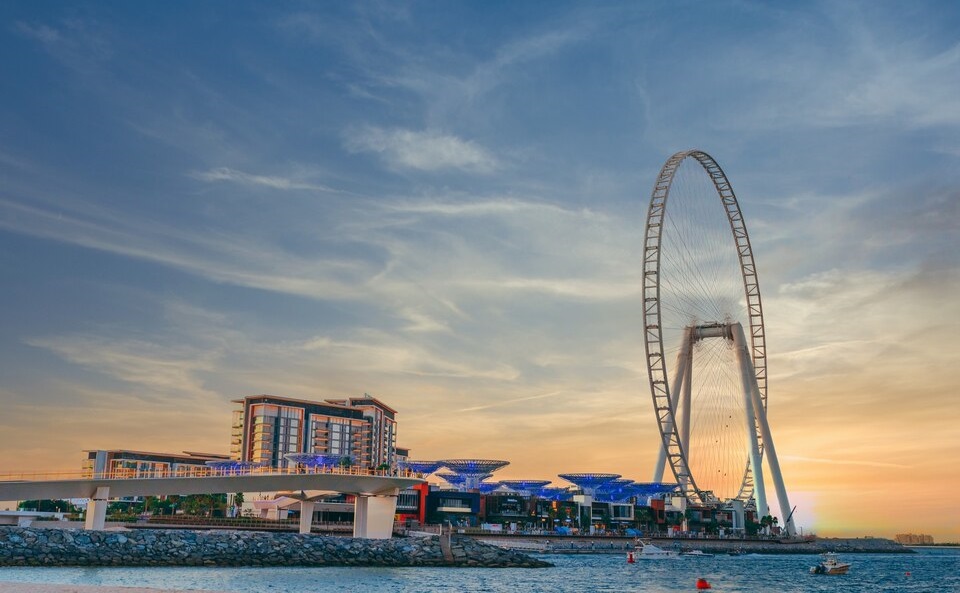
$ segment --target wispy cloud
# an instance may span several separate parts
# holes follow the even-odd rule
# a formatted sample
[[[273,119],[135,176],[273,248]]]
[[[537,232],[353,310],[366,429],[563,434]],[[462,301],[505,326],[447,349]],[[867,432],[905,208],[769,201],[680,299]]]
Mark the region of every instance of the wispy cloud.
[[[584,277],[580,278],[540,278],[518,277],[501,277],[484,281],[473,281],[466,279],[459,283],[464,287],[490,294],[498,292],[544,294],[594,301],[604,301],[626,299],[640,296],[641,288],[633,277],[620,282],[613,280]]]
[[[385,129],[374,127],[367,127],[346,132],[344,144],[347,150],[356,153],[369,152],[381,155],[392,169],[411,169],[423,171],[436,171],[451,169],[477,173],[490,173],[501,166],[497,159],[487,151],[475,143],[455,136],[436,131],[416,131],[404,129]]]
[[[303,343],[302,348],[305,352],[322,353],[326,364],[343,370],[429,377],[513,381],[519,376],[519,371],[507,364],[495,361],[486,366],[480,359],[467,361],[435,351],[425,345],[377,330],[364,330],[357,333],[348,340],[333,339],[327,336],[314,337]]]
[[[732,44],[729,50],[718,53],[716,60],[723,64],[717,69],[729,83],[759,85],[760,91],[751,95],[752,105],[748,110],[740,105],[731,110],[723,125],[743,129],[835,128],[881,124],[885,127],[917,129],[960,125],[960,107],[952,98],[960,94],[960,78],[953,74],[960,68],[960,42],[944,47],[918,37],[905,36],[900,29],[869,15],[860,3],[831,4],[826,21],[811,21],[790,10],[793,14],[782,16],[780,27],[770,30],[777,40],[790,39],[781,52],[762,51],[759,44]]]
[[[214,370],[217,353],[199,349],[191,345],[168,346],[157,343],[124,338],[115,340],[87,335],[74,335],[45,338],[31,338],[26,341],[30,345],[52,351],[72,363],[94,370],[139,387],[134,393],[139,396],[150,394],[186,393],[211,395],[197,376],[198,372]]]
[[[502,215],[523,211],[534,213],[545,213],[577,217],[603,219],[602,215],[586,209],[575,211],[563,208],[555,204],[543,202],[535,202],[509,198],[491,198],[459,202],[429,201],[425,200],[387,205],[387,209],[392,211],[465,217],[471,216]]]
[[[781,457],[786,460],[820,464],[839,465],[856,466],[903,469],[908,469],[911,467],[906,465],[891,463],[841,459],[815,458],[791,455],[785,455]]]
[[[105,62],[113,56],[114,50],[104,30],[94,21],[75,18],[67,18],[53,26],[43,23],[32,23],[21,21],[16,22],[16,29],[20,34],[37,42],[55,59],[68,68],[82,74],[87,74],[99,71]]]
[[[323,185],[283,177],[259,175],[247,173],[226,167],[221,167],[203,171],[191,172],[191,176],[202,181],[213,182],[225,181],[247,186],[258,186],[281,190],[310,190],[339,193],[339,190]]]
[[[215,281],[320,299],[358,298],[365,294],[362,285],[363,279],[376,273],[379,267],[357,260],[326,258],[322,260],[294,256],[269,243],[259,242],[251,236],[216,234],[171,226],[159,222],[124,216],[99,209],[78,210],[41,208],[0,199],[0,203],[10,214],[0,219],[0,227],[7,230],[153,262],[186,271]],[[345,281],[344,274],[353,277],[353,281]]]
[[[505,401],[501,401],[494,403],[468,407],[455,410],[452,411],[456,413],[461,413],[479,411],[502,407],[508,407],[520,403],[529,401],[555,397],[564,393],[560,390],[546,393],[510,399]]]

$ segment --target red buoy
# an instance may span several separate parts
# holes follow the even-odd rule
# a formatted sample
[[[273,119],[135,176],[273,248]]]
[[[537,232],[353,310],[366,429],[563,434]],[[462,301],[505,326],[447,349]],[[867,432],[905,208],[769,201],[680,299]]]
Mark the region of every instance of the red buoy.
[[[712,588],[708,581],[703,578],[698,578],[696,582],[696,588],[699,590],[706,590]]]
[[[627,563],[635,563],[634,552],[630,551],[627,555]]]

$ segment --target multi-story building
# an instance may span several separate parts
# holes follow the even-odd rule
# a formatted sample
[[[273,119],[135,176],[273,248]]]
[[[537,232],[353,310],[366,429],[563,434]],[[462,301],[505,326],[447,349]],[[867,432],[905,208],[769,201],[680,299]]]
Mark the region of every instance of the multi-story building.
[[[286,467],[290,464],[284,456],[291,453],[314,453],[338,456],[362,467],[375,468],[384,465],[393,466],[396,461],[396,411],[373,397],[366,394],[362,397],[319,402],[269,395],[256,395],[233,401],[241,406],[233,415],[231,455],[234,459],[264,464],[275,467]]]
[[[906,534],[896,534],[895,541],[903,545],[930,545],[934,544],[934,540],[932,536],[925,534],[917,534],[910,533]]]
[[[397,434],[396,411],[368,394],[360,398],[352,398],[340,400],[325,400],[330,403],[360,410],[369,424],[370,431],[368,440],[369,446],[369,456],[368,467],[393,466],[396,462],[396,442]]]
[[[228,455],[185,451],[181,454],[149,452],[126,450],[84,450],[86,457],[83,462],[82,469],[84,477],[90,477],[108,475],[118,477],[155,477],[159,475],[172,475],[192,476],[207,468],[207,461],[222,461],[230,459]]]

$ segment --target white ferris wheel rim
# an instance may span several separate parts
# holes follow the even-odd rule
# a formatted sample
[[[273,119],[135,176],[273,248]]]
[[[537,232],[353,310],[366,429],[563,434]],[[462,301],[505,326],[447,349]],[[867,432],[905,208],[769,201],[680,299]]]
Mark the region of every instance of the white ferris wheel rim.
[[[667,362],[664,352],[661,291],[661,257],[663,249],[662,241],[669,197],[676,173],[682,163],[688,158],[694,159],[708,175],[726,214],[730,229],[731,249],[735,250],[739,264],[749,328],[747,339],[763,407],[767,408],[767,384],[765,332],[760,291],[752,248],[739,204],[728,179],[718,163],[704,151],[694,149],[675,153],[663,164],[653,188],[645,226],[643,287],[645,351],[648,374],[653,402],[666,459],[688,499],[707,502],[708,495],[698,488],[680,437],[675,411],[672,404]],[[747,501],[754,493],[753,474],[747,461],[736,499]],[[761,440],[758,444],[762,456],[763,444]]]

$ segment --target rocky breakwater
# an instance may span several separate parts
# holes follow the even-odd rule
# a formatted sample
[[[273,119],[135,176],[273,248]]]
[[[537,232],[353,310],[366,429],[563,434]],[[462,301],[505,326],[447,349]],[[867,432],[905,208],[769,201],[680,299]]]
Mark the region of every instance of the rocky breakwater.
[[[151,530],[123,531],[97,531],[2,527],[0,531],[0,566],[390,566],[522,567],[527,568],[550,567],[550,563],[535,559],[516,551],[506,550],[467,538],[453,538],[442,547],[439,537],[415,537],[374,540],[279,533],[224,531]]]

